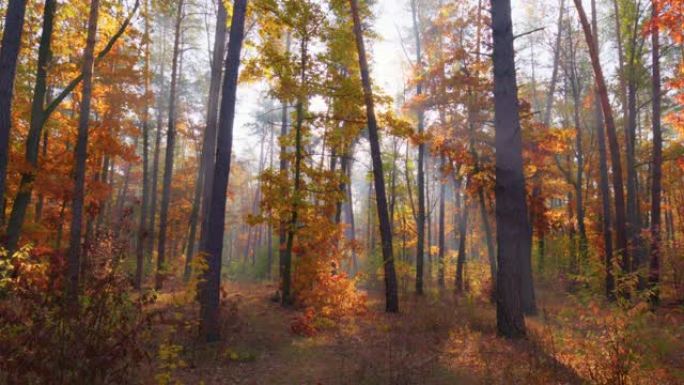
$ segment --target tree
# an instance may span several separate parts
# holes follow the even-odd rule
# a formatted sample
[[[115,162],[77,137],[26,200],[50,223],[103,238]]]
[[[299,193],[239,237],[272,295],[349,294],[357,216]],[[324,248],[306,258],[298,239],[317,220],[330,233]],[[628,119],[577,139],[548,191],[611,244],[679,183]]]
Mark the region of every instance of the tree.
[[[524,260],[530,258],[531,236],[528,218],[522,155],[522,140],[518,107],[517,86],[514,53],[510,0],[492,0],[491,7],[492,20],[495,126],[496,168],[496,209],[498,256],[497,285],[497,329],[500,334],[509,338],[519,338],[525,336],[526,332],[522,304],[522,290],[521,267]]]
[[[14,83],[24,21],[27,0],[10,0],[8,5],[0,49],[0,225],[4,225],[4,200],[10,136],[12,119],[11,114],[11,110],[13,95]]]
[[[207,260],[207,269],[202,275],[203,281],[200,290],[200,337],[207,342],[215,341],[220,338],[219,311],[220,295],[221,262],[225,222],[226,196],[230,172],[232,145],[232,135],[235,111],[236,95],[240,62],[240,55],[243,42],[247,0],[234,0],[233,9],[223,84],[218,126],[217,147],[214,172],[214,177],[209,212],[207,242],[202,251]]]
[[[417,233],[416,256],[416,294],[423,294],[424,262],[425,236],[425,175],[424,171],[425,145],[422,141],[419,145],[417,164],[418,211],[416,219]],[[422,61],[421,44],[418,15],[416,0],[411,0],[411,6],[414,36],[416,43],[416,65],[419,77],[422,76]],[[418,135],[422,134],[424,130],[424,121],[423,112],[419,106],[418,115]],[[422,93],[422,82],[419,80],[416,85],[416,93],[419,97]]]
[[[78,294],[81,248],[82,225],[85,189],[86,165],[88,141],[88,129],[90,118],[90,112],[92,89],[92,81],[94,62],[94,53],[98,23],[99,0],[92,0],[88,22],[87,42],[84,53],[84,60],[82,68],[83,79],[82,98],[79,112],[78,135],[75,150],[74,183],[75,183],[72,206],[72,219],[71,224],[69,250],[67,258],[67,296],[70,302],[76,301]]]
[[[172,60],[172,66],[168,113],[168,123],[166,145],[164,171],[162,186],[162,197],[160,211],[159,236],[157,247],[157,271],[154,288],[158,290],[162,288],[164,271],[166,268],[165,264],[166,242],[168,218],[168,214],[171,196],[171,184],[173,173],[176,130],[176,107],[177,97],[176,97],[178,78],[178,59],[180,55],[180,42],[184,0],[178,0],[175,21],[174,44]]]
[[[46,107],[45,102],[47,87],[47,69],[51,54],[51,37],[53,28],[56,5],[55,0],[46,0],[44,9],[43,28],[41,35],[39,47],[38,60],[36,67],[36,79],[31,107],[31,114],[28,134],[26,140],[25,160],[33,168],[37,168],[40,139],[43,128],[51,115],[57,108],[76,88],[84,78],[85,74],[81,73],[69,82],[51,101]],[[36,171],[32,169],[27,171],[22,171],[20,184],[15,197],[7,228],[6,245],[8,250],[15,250],[17,246],[24,222],[28,206],[30,202]],[[124,34],[139,6],[139,0],[136,0],[134,7],[119,28],[111,37],[107,43],[94,59],[94,65],[102,62],[122,35]]]
[[[629,266],[629,254],[627,248],[626,226],[624,192],[619,145],[614,120],[601,65],[599,59],[597,46],[594,34],[590,25],[582,4],[581,0],[574,0],[580,19],[585,38],[589,51],[591,62],[595,77],[597,92],[600,102],[611,154],[611,165],[613,181],[614,199],[616,234],[618,251],[622,258],[622,266],[623,270],[627,271]]]
[[[149,97],[150,51],[149,46],[150,40],[149,31],[150,33],[149,21],[150,13],[148,0],[145,0],[144,29],[145,48],[144,67],[144,96],[145,100],[142,115],[143,157],[142,195],[141,200],[139,229],[138,230],[138,239],[136,247],[136,268],[134,285],[136,289],[140,290],[142,286],[143,274],[144,252],[148,234],[147,220],[149,197],[149,107],[148,103]]]
[[[386,312],[399,312],[396,274],[394,264],[392,245],[392,236],[388,211],[378,131],[374,108],[373,94],[363,38],[361,22],[357,0],[350,0],[350,4],[353,22],[361,76],[367,117],[369,141],[370,142],[374,184],[376,195],[377,209],[380,226],[384,272],[386,303]]]
[[[653,148],[652,163],[653,161],[651,196],[651,252],[649,268],[649,275],[650,301],[655,307],[659,302],[659,290],[657,286],[660,280],[661,220],[662,164],[662,151],[661,106],[661,86],[659,29],[658,21],[660,5],[657,0],[651,0],[653,25],[651,30],[652,52],[652,93],[653,97],[652,106]]]
[[[215,163],[217,132],[217,123],[220,98],[221,82],[223,75],[223,62],[225,54],[225,44],[227,32],[227,12],[222,1],[219,0],[211,70],[206,123],[202,147],[202,155],[200,167],[200,174],[197,179],[198,187],[201,181],[201,216],[200,245],[206,242],[206,237],[208,233],[208,221],[213,180],[213,175]],[[188,248],[187,261],[191,259],[193,236],[192,231]],[[186,266],[186,276],[190,273]],[[187,267],[191,263],[186,263]]]

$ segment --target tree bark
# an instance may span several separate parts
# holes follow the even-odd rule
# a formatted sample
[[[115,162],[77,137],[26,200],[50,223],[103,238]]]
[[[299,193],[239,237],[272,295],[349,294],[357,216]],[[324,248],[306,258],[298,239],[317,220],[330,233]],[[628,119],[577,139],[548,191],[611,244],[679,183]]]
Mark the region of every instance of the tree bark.
[[[396,275],[392,247],[392,236],[389,219],[379,138],[377,124],[375,116],[373,96],[371,83],[362,32],[357,0],[350,0],[350,4],[354,27],[354,33],[357,47],[368,125],[368,130],[374,179],[378,215],[380,226],[386,295],[386,312],[399,312]]]
[[[142,127],[143,144],[142,185],[142,193],[140,211],[140,218],[136,248],[136,268],[134,286],[139,291],[142,287],[144,264],[144,256],[145,244],[149,235],[147,224],[147,220],[149,197],[149,102],[150,70],[149,66],[150,62],[150,32],[149,19],[150,15],[149,4],[149,0],[145,0],[144,7],[145,8],[144,21],[145,54],[144,61],[144,93],[145,101],[143,106]]]
[[[600,101],[611,154],[611,165],[613,181],[615,215],[616,221],[616,236],[618,251],[622,258],[622,264],[623,270],[629,266],[629,254],[627,249],[626,226],[624,191],[619,145],[612,111],[602,70],[598,54],[597,42],[593,33],[582,4],[581,0],[574,0],[580,19],[589,50],[591,62],[593,68],[598,96]]]
[[[215,341],[220,338],[220,327],[219,318],[221,267],[225,221],[226,197],[229,181],[237,87],[241,52],[244,35],[244,30],[247,0],[234,0],[227,55],[225,63],[225,75],[223,81],[218,128],[216,159],[210,204],[207,242],[202,251],[207,257],[208,268],[203,274],[203,282],[200,288],[200,337],[207,342]]]
[[[216,157],[218,114],[220,99],[221,86],[223,75],[223,63],[226,49],[227,23],[227,11],[223,1],[218,1],[217,23],[214,42],[208,101],[206,129],[204,135],[202,147],[202,155],[201,163],[203,168],[201,208],[200,221],[201,219],[200,242],[200,248],[205,249],[209,231],[208,226],[208,220],[210,213],[210,205],[213,186],[213,179]]]
[[[416,221],[417,233],[416,256],[416,285],[415,289],[417,294],[423,294],[425,235],[425,176],[424,172],[425,144],[421,141],[418,150],[417,168],[418,210]],[[411,5],[413,25],[413,31],[416,44],[416,65],[418,68],[419,76],[422,76],[422,58],[420,34],[417,5],[415,0],[411,0]],[[417,116],[418,122],[418,135],[424,133],[424,114],[422,108],[419,107]],[[422,93],[422,82],[418,81],[416,87],[416,93],[419,97]]]
[[[442,175],[446,162],[445,155],[440,153],[440,178],[438,179],[440,184],[440,192],[438,214],[438,260],[438,285],[441,289],[445,287],[445,269],[446,271],[445,258],[445,201],[446,185],[442,179]]]
[[[466,247],[468,216],[467,194],[462,194],[463,187],[461,180],[454,178],[453,179],[455,199],[459,212],[458,218],[459,234],[458,249],[457,264],[455,282],[455,289],[457,294],[464,292],[464,270],[466,255]]]
[[[492,0],[491,4],[493,43],[495,122],[496,172],[496,207],[498,256],[497,293],[497,329],[500,334],[509,338],[519,338],[525,336],[526,332],[522,304],[522,287],[521,268],[530,255],[531,239],[526,200],[525,183],[523,172],[521,129],[519,119],[516,75],[514,57],[513,37],[510,0]]]
[[[6,182],[6,174],[8,162],[9,144],[12,120],[11,117],[11,110],[14,86],[18,57],[20,48],[27,0],[9,0],[6,13],[4,27],[0,49],[0,200],[4,199]],[[4,225],[4,209],[0,214],[0,226]]]
[[[651,33],[652,45],[652,93],[653,97],[652,108],[653,142],[653,160],[651,198],[651,251],[649,269],[650,302],[654,306],[658,305],[660,299],[658,285],[660,278],[661,208],[662,178],[662,141],[661,118],[661,91],[660,64],[659,60],[660,54],[659,29],[658,23],[659,9],[659,4],[656,0],[652,0],[652,17],[654,22]]]
[[[69,302],[76,303],[78,296],[83,212],[85,193],[85,184],[88,136],[92,88],[92,80],[94,61],[94,51],[98,24],[99,0],[91,0],[88,24],[87,40],[84,55],[84,60],[82,68],[83,78],[82,96],[80,105],[78,131],[75,153],[74,180],[75,184],[72,205],[72,216],[69,249],[67,257],[67,268],[66,272],[67,294]]]
[[[157,270],[155,280],[155,290],[162,290],[166,266],[166,242],[168,219],[168,213],[170,204],[171,192],[171,185],[173,173],[176,127],[176,95],[178,79],[178,59],[180,55],[180,38],[182,33],[181,28],[183,17],[183,10],[184,0],[178,0],[175,21],[174,44],[172,60],[172,68],[169,98],[167,136],[166,141],[164,172],[162,184],[162,195],[160,211],[159,234],[157,248]]]

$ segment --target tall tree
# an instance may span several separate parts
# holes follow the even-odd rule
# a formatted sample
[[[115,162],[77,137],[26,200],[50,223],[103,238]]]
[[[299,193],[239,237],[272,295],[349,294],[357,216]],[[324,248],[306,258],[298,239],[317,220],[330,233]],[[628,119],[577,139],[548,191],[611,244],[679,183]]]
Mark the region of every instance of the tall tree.
[[[4,224],[4,197],[6,182],[6,175],[8,162],[9,142],[11,127],[11,109],[17,63],[21,43],[21,39],[27,0],[10,0],[8,4],[1,44],[0,49],[0,226]]]
[[[416,254],[416,294],[423,294],[424,262],[425,236],[425,213],[426,209],[425,204],[425,175],[424,171],[425,145],[421,140],[418,150],[417,168],[418,208],[418,212],[416,218],[417,235]],[[422,71],[422,58],[418,11],[416,0],[411,0],[411,6],[413,26],[413,31],[416,44],[416,65],[419,80]],[[424,130],[424,114],[421,107],[418,108],[418,133],[422,134]],[[416,83],[416,93],[419,97],[422,93],[422,83],[420,80]]]
[[[369,142],[370,142],[372,163],[378,215],[380,226],[386,297],[386,312],[399,312],[396,275],[392,247],[392,236],[388,211],[378,130],[374,109],[373,95],[365,49],[361,22],[357,0],[350,0],[350,4],[357,48],[367,117]]]
[[[178,0],[175,19],[174,44],[172,59],[172,68],[169,98],[168,117],[168,122],[164,168],[164,172],[162,184],[162,195],[160,211],[159,234],[157,248],[157,272],[155,282],[155,288],[158,290],[162,288],[165,265],[166,241],[169,209],[171,194],[171,185],[173,174],[175,141],[176,131],[176,112],[178,73],[178,59],[180,55],[180,39],[182,32],[181,28],[183,17],[183,10],[184,0]]]
[[[521,268],[524,260],[530,256],[531,246],[531,233],[528,221],[528,217],[523,169],[521,129],[518,110],[519,106],[515,64],[510,0],[491,0],[493,45],[496,169],[496,208],[498,255],[497,285],[497,329],[500,334],[509,338],[524,337],[526,331],[521,300],[522,290]]]
[[[149,0],[144,0],[144,43],[145,47],[144,68],[144,96],[145,100],[142,113],[143,159],[142,169],[143,173],[142,180],[142,191],[138,237],[136,248],[136,269],[134,285],[136,289],[140,290],[142,286],[143,274],[144,252],[148,234],[147,220],[149,197],[149,107],[148,102],[149,98],[150,72],[149,66],[150,62],[150,33],[149,19],[150,15],[149,4]]]
[[[600,102],[611,155],[611,165],[613,182],[614,198],[616,239],[619,253],[622,257],[622,266],[625,270],[629,265],[629,254],[627,248],[626,225],[624,192],[620,152],[616,129],[612,111],[603,73],[599,58],[598,51],[597,42],[583,7],[581,0],[574,0],[580,19],[586,42],[588,47],[596,85],[598,97]]]
[[[220,297],[221,260],[222,255],[225,220],[226,198],[229,179],[232,149],[232,139],[237,87],[241,52],[243,42],[247,0],[234,0],[233,9],[223,84],[218,125],[217,147],[211,198],[209,202],[210,206],[208,224],[207,242],[202,251],[206,255],[208,268],[203,275],[203,282],[200,289],[200,337],[206,341],[217,341],[220,337],[219,311]]]
[[[206,241],[209,212],[216,152],[217,128],[217,122],[220,98],[221,82],[223,74],[223,62],[225,54],[225,46],[227,31],[227,11],[223,2],[219,0],[211,70],[206,123],[206,127],[202,145],[201,174],[198,178],[198,184],[201,180],[201,215],[200,246]],[[186,256],[188,262],[192,256],[189,252]],[[192,252],[190,243],[188,250]],[[193,242],[192,236],[189,243]],[[188,268],[185,275],[189,274]]]
[[[87,39],[82,67],[83,79],[82,94],[79,113],[78,133],[75,151],[74,182],[75,182],[73,195],[69,250],[67,258],[67,296],[70,301],[75,301],[78,294],[83,212],[85,193],[85,185],[88,139],[88,128],[89,124],[92,89],[92,79],[94,63],[94,53],[98,23],[99,0],[92,0],[89,13]]]
[[[652,117],[653,139],[651,203],[651,251],[649,271],[650,300],[653,306],[659,304],[659,290],[658,286],[660,275],[661,209],[662,177],[662,142],[661,117],[661,86],[659,29],[658,21],[660,4],[657,0],[652,0],[652,28],[651,32],[652,50]]]

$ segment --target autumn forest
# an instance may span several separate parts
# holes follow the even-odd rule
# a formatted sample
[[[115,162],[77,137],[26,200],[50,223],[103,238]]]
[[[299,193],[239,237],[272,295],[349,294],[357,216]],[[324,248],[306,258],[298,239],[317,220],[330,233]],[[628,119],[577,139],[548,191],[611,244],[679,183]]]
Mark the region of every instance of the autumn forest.
[[[0,0],[0,385],[66,384],[311,384],[674,385],[684,383],[684,0]]]

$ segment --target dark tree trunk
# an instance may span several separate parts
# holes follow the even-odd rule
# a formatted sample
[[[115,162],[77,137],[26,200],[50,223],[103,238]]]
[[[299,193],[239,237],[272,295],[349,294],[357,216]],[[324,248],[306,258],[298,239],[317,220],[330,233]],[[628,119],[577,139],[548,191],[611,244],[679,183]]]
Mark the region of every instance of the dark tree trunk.
[[[202,147],[202,157],[201,162],[203,169],[202,184],[201,213],[200,218],[201,222],[200,241],[200,249],[206,248],[206,243],[209,231],[208,226],[208,222],[210,211],[211,196],[213,188],[213,179],[216,157],[217,135],[217,122],[220,99],[221,83],[223,76],[223,61],[224,63],[227,29],[226,25],[227,19],[227,11],[222,1],[218,1],[218,5],[217,22],[213,52],[208,101],[206,129],[204,135]]]
[[[235,0],[233,4],[233,10],[227,55],[225,63],[225,76],[223,81],[218,128],[216,159],[210,204],[207,240],[206,247],[202,250],[207,256],[208,269],[203,273],[203,282],[200,288],[200,337],[206,341],[217,341],[220,337],[220,328],[219,317],[221,268],[225,220],[226,198],[229,180],[237,86],[240,62],[240,56],[244,35],[245,16],[247,5],[247,0]]]
[[[286,221],[281,220],[278,227],[279,235],[279,276],[281,284],[284,280],[285,260],[286,246],[287,236]],[[279,170],[280,176],[287,179],[288,173],[287,147],[281,143],[280,149]],[[281,128],[280,135],[283,139],[288,133],[288,108],[286,100],[282,100],[281,115]],[[286,34],[286,53],[289,53],[291,41],[289,30]]]
[[[416,256],[416,294],[423,294],[425,234],[425,176],[424,172],[425,144],[420,142],[418,152],[417,167],[418,211],[416,221],[417,233]],[[416,44],[416,63],[419,71],[423,71],[421,63],[422,59],[420,34],[417,5],[416,0],[412,0],[411,5],[413,25],[413,31]],[[424,130],[424,119],[422,107],[418,109],[418,133],[421,134]],[[416,95],[422,95],[422,83],[418,82],[416,86]]]
[[[44,105],[47,88],[46,84],[47,78],[47,69],[51,55],[51,42],[56,6],[56,0],[45,0],[42,30],[38,52],[38,59],[36,67],[36,75],[31,110],[31,116],[26,148],[26,159],[32,166],[37,167],[39,140],[45,118]],[[6,247],[10,252],[16,249],[27,208],[31,198],[30,186],[35,177],[31,172],[22,173],[19,190],[16,195],[7,227],[7,238]]]
[[[92,87],[92,78],[94,62],[94,52],[98,23],[99,0],[92,0],[88,22],[87,42],[84,53],[84,59],[82,68],[83,78],[83,85],[79,116],[78,133],[75,151],[74,180],[75,184],[73,195],[69,250],[67,257],[66,281],[67,285],[67,299],[74,304],[77,300],[79,284],[79,273],[81,249],[81,239],[84,201],[88,136]]]
[[[445,154],[440,154],[440,172],[439,176],[440,190],[438,217],[438,285],[441,289],[445,287],[445,271],[446,269],[445,260],[445,202],[446,184],[443,182],[441,174],[445,166]]]
[[[514,55],[510,0],[491,0],[493,43],[495,120],[496,174],[496,206],[498,251],[497,298],[497,329],[500,334],[509,338],[517,338],[525,336],[526,332],[522,302],[523,292],[522,287],[524,283],[521,274],[526,260],[530,260],[531,238],[526,200],[525,182],[523,171],[521,127],[519,122],[517,88]]]
[[[380,226],[386,295],[386,312],[398,312],[399,308],[398,300],[396,274],[394,264],[392,245],[392,237],[388,212],[383,170],[376,118],[375,117],[373,96],[371,83],[363,38],[363,35],[357,0],[350,0],[351,9],[354,26],[354,31],[357,48],[367,116],[369,140],[370,144],[378,215]]]
[[[161,56],[160,71],[159,75],[160,79],[159,93],[157,96],[157,112],[156,121],[155,146],[153,156],[152,175],[150,199],[150,219],[148,243],[146,246],[147,250],[147,255],[152,258],[155,243],[156,217],[158,202],[158,190],[159,172],[163,118],[163,100],[165,73],[165,35],[165,24],[162,22],[161,30],[162,52]]]
[[[9,143],[11,128],[11,108],[13,96],[14,82],[17,65],[17,61],[21,44],[21,37],[23,29],[25,11],[27,0],[9,0],[6,13],[4,27],[0,49],[0,200],[4,199],[6,180],[6,174],[8,162]],[[4,225],[4,209],[0,214],[0,226]]]
[[[468,216],[468,208],[466,194],[462,194],[463,187],[461,181],[455,177],[453,178],[455,199],[459,211],[458,220],[459,234],[457,264],[455,282],[455,289],[457,294],[464,292],[464,270],[466,255],[466,247]]]
[[[184,0],[179,0],[177,6],[175,22],[174,42],[169,100],[168,117],[168,123],[165,156],[164,173],[162,183],[162,195],[160,211],[159,234],[157,248],[157,271],[155,281],[155,289],[158,290],[162,289],[166,266],[166,241],[168,221],[168,213],[170,204],[171,192],[171,185],[173,173],[176,127],[176,97],[178,78],[178,59],[180,55],[180,38],[182,33],[181,28],[183,16],[183,8]]]
[[[618,251],[622,258],[623,269],[629,266],[629,254],[627,249],[626,226],[624,192],[619,145],[614,121],[606,86],[605,81],[599,59],[596,41],[582,4],[580,0],[574,0],[580,19],[589,50],[592,65],[595,77],[597,92],[600,101],[611,154],[611,163],[613,182],[615,214],[616,220],[616,236]]]
[[[661,92],[660,65],[659,61],[660,53],[659,30],[657,22],[658,18],[659,6],[657,1],[652,0],[652,16],[655,21],[652,31],[652,93],[653,97],[652,110],[653,140],[653,160],[651,198],[651,252],[649,268],[649,287],[651,291],[650,299],[651,305],[656,306],[659,302],[659,293],[658,284],[660,279],[661,219],[662,142],[661,119]]]
[[[292,250],[293,250],[297,224],[299,214],[298,210],[301,191],[302,167],[303,156],[302,133],[304,118],[304,105],[305,101],[304,96],[300,96],[296,104],[295,145],[294,184],[292,196],[292,202],[289,221],[286,228],[287,231],[286,238],[285,250],[282,256],[282,277],[281,287],[282,291],[281,304],[285,306],[292,304],[294,300],[291,285]],[[308,40],[308,36],[303,36],[300,42],[300,87],[305,87],[307,71]]]
[[[142,117],[143,155],[143,162],[142,167],[143,171],[142,182],[142,193],[140,211],[140,218],[136,248],[136,268],[134,285],[137,290],[142,289],[144,256],[145,245],[148,235],[147,220],[149,196],[149,106],[147,101],[149,90],[150,81],[149,77],[150,71],[149,67],[150,59],[149,35],[150,31],[149,20],[149,1],[145,0],[144,30],[145,42],[145,51],[144,68],[143,68],[145,100]]]

